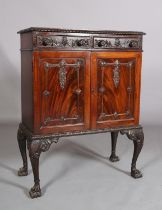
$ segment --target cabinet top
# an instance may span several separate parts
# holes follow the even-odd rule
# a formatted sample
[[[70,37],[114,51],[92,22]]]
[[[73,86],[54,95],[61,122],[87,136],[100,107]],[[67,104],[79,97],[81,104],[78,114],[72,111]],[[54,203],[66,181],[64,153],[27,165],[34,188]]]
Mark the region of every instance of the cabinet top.
[[[104,34],[121,35],[145,35],[145,33],[144,32],[134,31],[120,31],[104,30],[80,30],[68,29],[52,28],[36,27],[29,27],[31,28],[27,28],[19,31],[16,33],[20,33],[20,34],[34,31],[43,32],[52,32],[69,33],[79,33],[96,34]]]

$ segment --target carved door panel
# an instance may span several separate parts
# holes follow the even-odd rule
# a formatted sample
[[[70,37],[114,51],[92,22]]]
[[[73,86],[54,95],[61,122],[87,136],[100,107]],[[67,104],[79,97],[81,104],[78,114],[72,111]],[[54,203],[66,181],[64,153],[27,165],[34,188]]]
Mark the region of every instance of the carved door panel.
[[[116,126],[131,125],[138,124],[139,114],[139,108],[140,86],[140,78],[141,58],[141,54],[138,52],[117,52],[119,53],[113,52],[106,53],[104,52],[97,53],[93,53],[91,63],[93,73],[91,75],[91,107],[92,111],[91,118],[92,128],[103,128]]]
[[[38,77],[39,83],[38,92],[39,90],[39,97],[37,94],[36,99],[40,100],[39,105],[40,114],[39,119],[39,126],[42,132],[64,131],[79,130],[83,130],[89,128],[89,124],[90,94],[89,59],[89,53],[85,52],[83,53],[75,52],[41,52],[37,57],[36,65],[39,65],[39,69],[36,67],[36,73]],[[39,113],[36,114],[39,115]]]

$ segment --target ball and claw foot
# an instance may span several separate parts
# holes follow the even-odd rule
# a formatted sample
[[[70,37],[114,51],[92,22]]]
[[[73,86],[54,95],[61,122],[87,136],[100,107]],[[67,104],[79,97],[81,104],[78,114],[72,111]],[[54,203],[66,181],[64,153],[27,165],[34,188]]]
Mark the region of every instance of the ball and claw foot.
[[[40,185],[39,184],[35,184],[31,189],[29,192],[30,197],[33,198],[41,197],[41,192]]]
[[[112,162],[116,162],[120,160],[118,156],[114,155],[111,155],[109,158],[110,161]]]
[[[138,169],[134,168],[136,169],[132,169],[131,172],[131,176],[136,179],[143,177],[142,176],[142,174]]]
[[[26,167],[21,167],[18,171],[18,176],[27,176],[28,175],[28,171]]]

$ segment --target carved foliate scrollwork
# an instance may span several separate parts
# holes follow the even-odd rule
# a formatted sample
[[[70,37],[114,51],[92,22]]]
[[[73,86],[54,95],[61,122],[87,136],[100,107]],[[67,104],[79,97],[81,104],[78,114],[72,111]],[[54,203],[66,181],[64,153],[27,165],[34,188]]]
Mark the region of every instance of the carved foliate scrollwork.
[[[65,86],[66,80],[66,73],[67,75],[66,67],[66,63],[63,59],[60,63],[59,77],[59,81],[61,89],[63,90]]]
[[[64,48],[103,48],[112,49],[119,48],[123,49],[130,48],[137,48],[141,49],[142,47],[142,42],[141,38],[128,38],[108,37],[101,37],[103,38],[98,37],[94,37],[94,45],[92,42],[90,37],[86,37],[68,36],[62,36],[58,35],[52,36],[42,36],[38,35],[36,41],[37,39],[37,41],[36,45],[39,47],[45,47]]]
[[[100,60],[99,63],[99,65],[102,67],[111,65],[110,66],[114,65],[112,66],[114,66],[113,73],[113,78],[114,84],[116,88],[119,86],[120,78],[120,68],[121,62],[120,64],[119,60],[115,60],[115,62],[113,63],[108,63],[102,60]]]
[[[46,47],[63,48],[90,48],[91,46],[91,41],[89,37],[85,38],[81,37],[69,36],[60,36],[56,35],[58,36],[37,36],[37,46],[40,47]]]
[[[33,171],[34,177],[34,185],[29,192],[29,193],[32,199],[33,198],[40,197],[41,195],[40,183],[39,176],[39,167],[38,169],[39,163],[39,159],[41,152],[45,152],[45,151],[49,150],[50,147],[53,142],[57,143],[58,142],[58,138],[47,138],[44,136],[40,137],[38,138],[40,139],[35,139],[31,137],[32,138],[28,139],[28,146],[29,154]]]
[[[143,129],[141,128],[137,128],[139,129],[130,129],[122,130],[120,131],[122,135],[125,134],[126,134],[129,139],[135,141],[139,142],[143,144],[144,136]]]
[[[59,138],[47,139],[49,138],[42,138],[44,139],[39,139],[31,141],[31,143],[29,140],[28,144],[29,154],[31,159],[35,159],[36,157],[36,159],[40,157],[41,152],[45,152],[45,151],[49,150],[50,147],[53,142],[56,143],[58,142]]]
[[[134,63],[134,59],[133,61],[129,61],[128,63],[124,63],[120,62],[117,58],[114,63],[103,61],[105,60],[99,60],[99,62],[98,62],[100,67],[110,66],[114,66],[113,71],[113,79],[115,87],[118,88],[120,80],[120,66],[123,65],[127,66],[131,71],[132,65]],[[132,90],[132,87],[128,87],[128,92]]]
[[[110,49],[119,48],[124,49],[129,48],[127,49],[132,48],[137,48],[141,49],[142,47],[142,43],[140,39],[141,38],[120,38],[106,37],[98,38],[100,37],[95,37],[94,40],[94,48],[105,48]]]
[[[65,60],[61,60],[59,63],[55,64],[47,63],[46,61],[45,66],[45,70],[48,70],[48,68],[58,67],[59,69],[59,83],[62,90],[64,90],[66,82],[66,76],[67,72],[66,67],[72,67],[76,69],[80,69],[79,68],[81,65],[81,61],[79,60],[75,63],[71,64],[67,63],[66,62]]]
[[[114,63],[113,75],[113,79],[115,87],[117,88],[119,86],[120,78],[120,70],[119,65],[120,67],[120,63],[117,59]]]

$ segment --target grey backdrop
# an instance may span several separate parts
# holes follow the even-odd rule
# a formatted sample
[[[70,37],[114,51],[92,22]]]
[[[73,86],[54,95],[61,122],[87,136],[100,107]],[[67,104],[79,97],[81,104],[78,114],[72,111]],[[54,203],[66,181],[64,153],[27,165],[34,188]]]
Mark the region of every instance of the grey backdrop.
[[[47,209],[85,209],[91,210],[126,209],[161,209],[162,205],[161,198],[158,196],[162,194],[162,157],[160,157],[162,145],[161,141],[162,117],[162,48],[162,0],[95,0],[43,0],[9,0],[0,0],[0,126],[1,137],[0,144],[0,183],[2,187],[0,191],[0,209],[28,209],[30,204],[30,209],[45,209],[45,205],[49,205]],[[44,189],[49,188],[44,196],[38,200],[32,201],[28,199],[27,190],[32,184],[32,173],[25,179],[16,177],[16,169],[20,166],[21,162],[16,142],[16,133],[17,125],[21,118],[20,91],[20,54],[19,50],[20,46],[19,36],[15,33],[21,29],[32,26],[53,27],[79,29],[136,30],[143,31],[148,34],[144,37],[143,49],[144,49],[143,59],[141,97],[141,122],[144,126],[145,130],[145,147],[140,159],[140,166],[144,171],[146,178],[137,182],[120,172],[125,169],[127,172],[130,165],[130,161],[132,144],[126,141],[123,145],[119,141],[120,155],[126,161],[120,162],[115,167],[109,163],[107,167],[100,159],[107,157],[108,151],[104,148],[108,147],[110,153],[110,147],[106,146],[106,135],[89,137],[80,137],[67,139],[66,143],[59,146],[53,153],[55,156],[50,155],[51,160],[47,165],[52,171],[53,178],[49,178],[49,174],[45,172],[45,165],[42,161],[42,176],[46,177],[42,183]],[[80,141],[81,147],[73,142]],[[85,183],[86,179],[88,189],[84,189]],[[104,187],[106,182],[108,186],[106,192]],[[51,167],[54,163],[57,171]],[[73,166],[71,174],[69,169],[71,165]],[[102,138],[102,144],[97,140]],[[79,178],[79,182],[73,182]],[[88,185],[90,179],[92,185]],[[135,187],[135,191],[132,191],[132,187]],[[60,156],[58,150],[62,151]],[[6,200],[10,198],[11,203]],[[97,154],[104,154],[101,157]],[[62,169],[58,163],[62,164]],[[46,160],[45,156],[42,160]],[[89,147],[92,151],[87,149]]]
[[[20,121],[20,55],[19,50],[20,46],[19,41],[19,36],[15,33],[21,29],[32,26],[61,27],[65,28],[84,29],[132,30],[140,30],[146,32],[147,34],[144,38],[144,50],[142,76],[141,112],[141,121],[149,123],[149,122],[158,123],[162,122],[162,114],[161,110],[162,104],[162,88],[161,84],[162,78],[162,60],[161,56],[162,48],[162,0],[135,0],[137,1],[129,0],[99,0],[84,0],[80,1],[76,0],[58,0],[47,0],[45,1],[39,0],[32,1],[16,0],[12,1],[6,0],[0,0],[0,82],[0,121]]]

